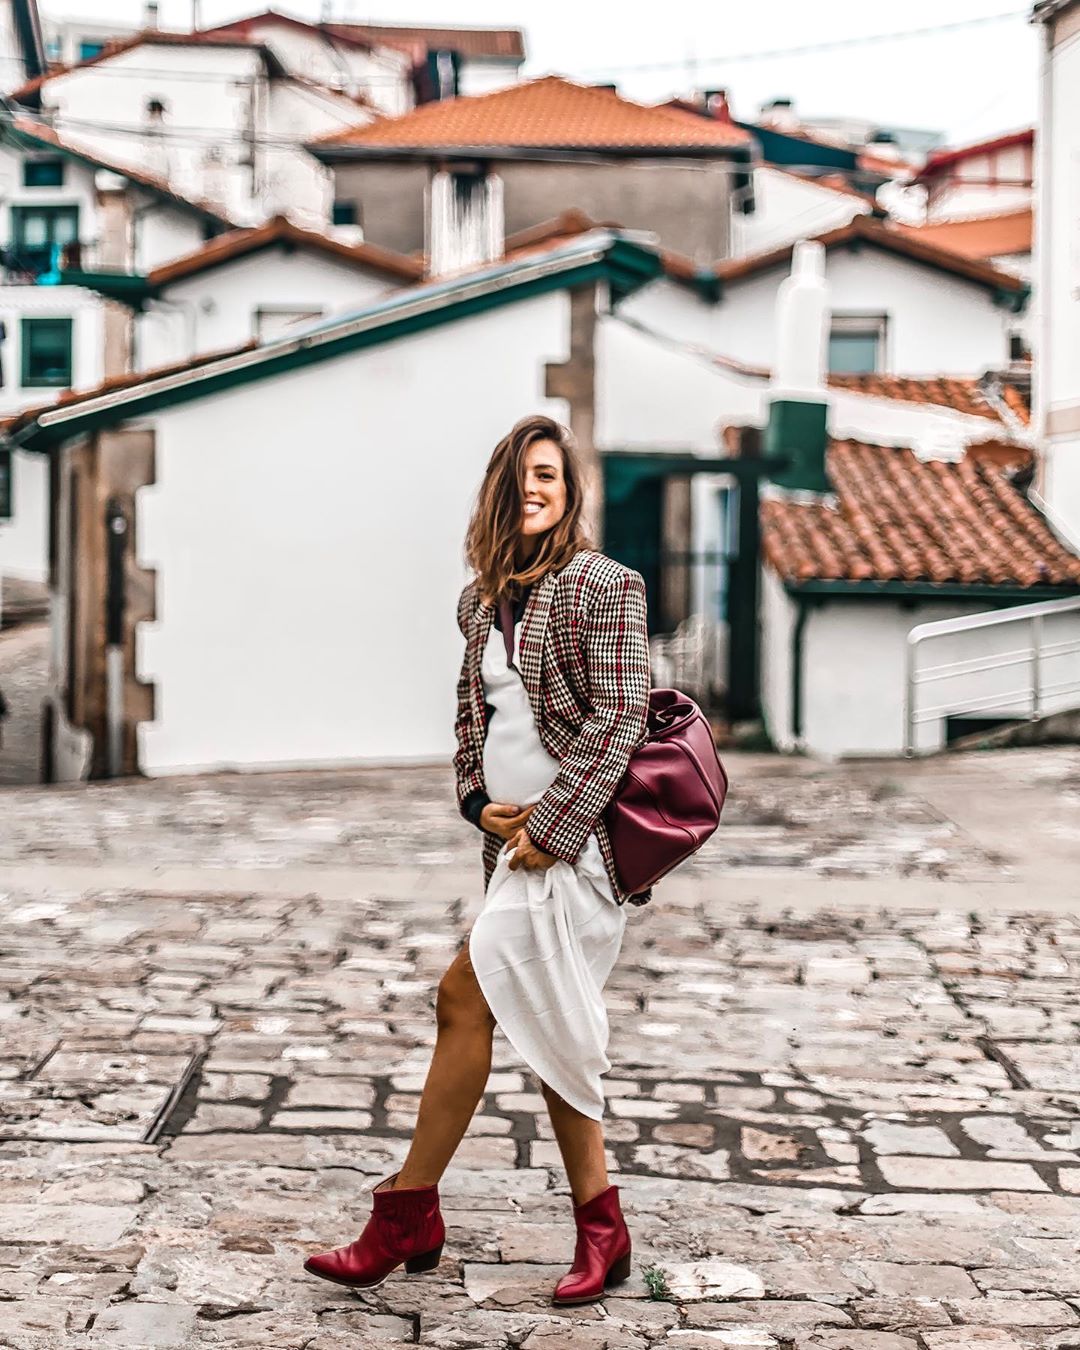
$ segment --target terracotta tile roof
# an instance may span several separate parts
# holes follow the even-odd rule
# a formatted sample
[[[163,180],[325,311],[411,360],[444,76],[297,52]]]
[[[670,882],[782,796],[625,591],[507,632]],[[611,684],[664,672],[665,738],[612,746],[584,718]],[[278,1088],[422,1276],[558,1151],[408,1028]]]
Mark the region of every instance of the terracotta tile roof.
[[[986,259],[1005,255],[1031,253],[1033,244],[1033,210],[1029,207],[1018,210],[970,218],[938,221],[918,226],[897,226],[905,233],[974,259]]]
[[[928,156],[925,164],[916,176],[915,182],[936,177],[969,159],[1013,148],[1034,146],[1034,128],[1027,128],[957,148],[934,151]]]
[[[865,243],[986,286],[994,290],[1019,294],[1027,291],[1027,284],[1019,278],[982,260],[969,258],[921,238],[913,238],[910,232],[905,232],[861,214],[854,217],[849,223],[814,237],[828,249],[854,244]],[[794,245],[790,243],[765,252],[715,264],[716,275],[724,282],[736,282],[772,269],[790,266]]]
[[[155,269],[148,274],[147,281],[156,289],[260,250],[279,245],[310,249],[358,267],[378,271],[403,282],[416,282],[424,277],[422,260],[401,255],[377,245],[363,243],[350,245],[317,232],[303,229],[280,215],[258,228],[237,230],[220,236],[202,248]]]
[[[1001,421],[1002,411],[995,398],[994,391],[978,378],[939,375],[922,377],[876,374],[851,374],[829,373],[828,386],[893,400],[931,404],[952,409],[959,412]],[[1018,386],[1003,382],[997,395],[1016,418],[1025,423],[1029,421],[1030,411],[1026,397]]]
[[[827,499],[808,502],[789,498],[765,498],[761,508],[764,556],[769,564],[785,581],[827,580],[928,582],[938,584],[986,584],[1019,587],[1080,584],[1080,558],[1065,549],[1036,510],[1014,486],[1007,471],[987,457],[967,455],[957,463],[921,462],[912,451],[848,441],[832,442],[827,455],[827,472],[836,494],[835,505]]]
[[[749,138],[737,127],[720,121],[690,116],[680,111],[634,103],[609,90],[577,84],[558,76],[546,76],[480,96],[462,97],[426,104],[402,116],[326,136],[313,143],[317,147],[345,147],[363,150],[460,148],[579,148],[669,151],[684,149],[721,151],[749,146]]]
[[[166,179],[143,169],[101,154],[97,149],[88,149],[58,133],[50,127],[25,116],[15,116],[8,125],[22,138],[38,145],[56,149],[95,168],[101,168],[119,175],[180,207],[189,209],[236,229],[236,223],[218,206],[204,199],[191,198],[178,193]]]
[[[524,33],[519,28],[492,28],[449,26],[435,27],[391,24],[337,23],[322,26],[334,35],[350,36],[369,45],[393,46],[412,52],[418,47],[425,51],[433,49],[445,49],[457,51],[466,58],[496,58],[523,61],[525,57]]]

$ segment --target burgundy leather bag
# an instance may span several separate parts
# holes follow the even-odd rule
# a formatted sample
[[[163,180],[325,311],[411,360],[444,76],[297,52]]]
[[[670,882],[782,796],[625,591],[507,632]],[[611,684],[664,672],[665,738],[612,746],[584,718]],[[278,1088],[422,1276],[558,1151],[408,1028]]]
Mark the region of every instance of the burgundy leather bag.
[[[650,693],[647,720],[647,740],[632,754],[625,774],[604,812],[620,883],[630,895],[647,889],[697,850],[717,830],[728,787],[728,778],[716,749],[711,728],[696,702],[676,689],[653,689]]]
[[[647,889],[697,850],[717,830],[728,787],[728,778],[717,752],[709,723],[694,700],[675,689],[652,689],[649,696],[646,741],[632,753],[626,772],[604,812],[620,884],[630,895]],[[508,665],[514,661],[514,624],[510,602],[504,599],[498,605]]]

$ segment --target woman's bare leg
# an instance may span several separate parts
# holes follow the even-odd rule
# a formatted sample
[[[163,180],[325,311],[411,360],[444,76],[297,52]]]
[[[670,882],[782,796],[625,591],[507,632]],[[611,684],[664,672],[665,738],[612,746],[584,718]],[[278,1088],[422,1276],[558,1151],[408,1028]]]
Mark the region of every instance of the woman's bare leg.
[[[545,1083],[541,1083],[542,1090],[576,1206],[584,1204],[609,1186],[605,1154],[604,1138],[601,1123],[577,1111]]]
[[[484,1092],[491,1069],[493,1032],[496,1025],[471,965],[467,939],[440,981],[436,1002],[437,1039],[420,1102],[417,1121],[409,1152],[390,1189],[400,1189],[437,1184],[461,1141]]]

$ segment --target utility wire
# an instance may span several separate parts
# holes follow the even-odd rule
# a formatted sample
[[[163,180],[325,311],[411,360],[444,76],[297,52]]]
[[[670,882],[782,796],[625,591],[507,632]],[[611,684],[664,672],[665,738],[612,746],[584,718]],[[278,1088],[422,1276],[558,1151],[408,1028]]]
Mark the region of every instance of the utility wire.
[[[1026,16],[1028,10],[1012,10],[991,15],[912,29],[894,30],[890,32],[838,38],[783,48],[746,51],[710,57],[694,57],[695,65],[739,64],[801,56],[836,50],[952,32]],[[587,69],[580,73],[589,75],[686,69],[687,62],[684,58],[638,64],[613,65]]]

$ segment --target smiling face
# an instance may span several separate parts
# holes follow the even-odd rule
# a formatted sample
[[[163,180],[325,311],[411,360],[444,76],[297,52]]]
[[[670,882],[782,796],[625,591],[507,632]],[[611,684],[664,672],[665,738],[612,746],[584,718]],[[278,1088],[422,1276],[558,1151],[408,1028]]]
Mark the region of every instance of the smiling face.
[[[567,494],[562,451],[552,440],[543,439],[533,443],[525,452],[523,501],[521,535],[536,536],[546,532],[558,524],[566,512]]]

